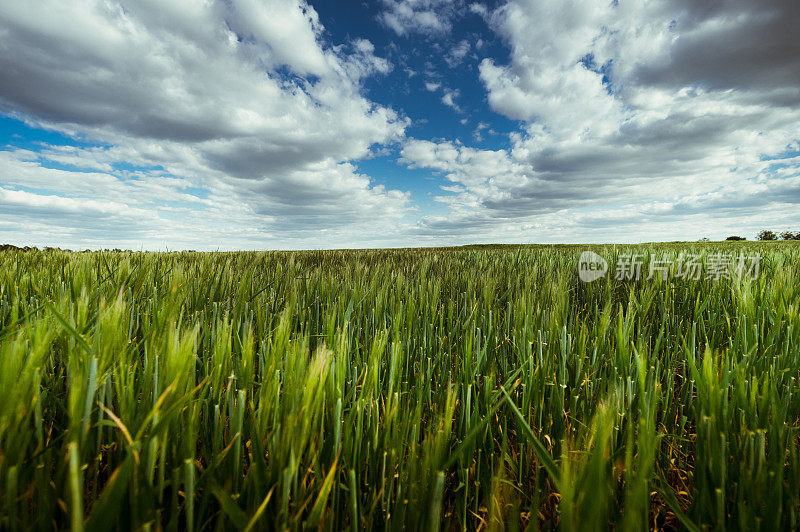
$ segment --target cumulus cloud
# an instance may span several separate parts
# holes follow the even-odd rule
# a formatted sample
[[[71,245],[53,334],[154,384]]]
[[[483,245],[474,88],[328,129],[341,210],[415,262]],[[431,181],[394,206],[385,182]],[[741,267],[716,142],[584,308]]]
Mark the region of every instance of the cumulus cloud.
[[[157,168],[97,170],[118,157],[112,153],[117,148],[74,148],[79,154],[74,161],[87,170],[52,168],[66,150],[62,147],[45,147],[40,151],[17,149],[0,151],[0,214],[0,241],[24,245],[57,245],[76,249],[106,247],[117,247],[154,249],[177,248],[204,250],[222,248],[260,249],[269,248],[316,248],[350,246],[356,240],[365,245],[390,245],[409,201],[404,193],[370,186],[367,177],[355,181],[356,169],[349,165],[327,171],[324,187],[318,186],[317,173],[327,169],[311,170],[299,180],[284,184],[294,188],[297,196],[316,203],[315,210],[296,211],[294,204],[282,202],[280,193],[269,203],[247,201],[246,195],[269,196],[271,191],[260,190],[265,181],[247,181],[253,188],[233,190],[226,184],[206,189],[195,186],[191,179],[172,176]],[[342,203],[331,199],[331,190],[353,196],[352,203]],[[373,194],[383,195],[388,200],[381,204],[370,199]],[[340,220],[336,225],[329,222],[332,216]]]
[[[485,4],[479,3],[471,3],[469,7],[470,12],[484,17],[488,16],[489,10]]]
[[[760,216],[763,224],[779,212],[798,222],[800,161],[794,155],[800,135],[800,43],[795,34],[800,24],[800,4],[785,0],[712,2],[671,1],[565,2],[557,0],[512,0],[486,17],[511,50],[507,65],[488,58],[480,63],[480,75],[491,109],[524,125],[510,136],[509,149],[489,152],[445,142],[409,140],[401,156],[408,165],[442,172],[450,183],[439,200],[450,206],[449,215],[423,218],[419,228],[430,231],[492,231],[502,235],[504,228],[540,227],[546,218],[590,223],[609,204],[647,217],[651,231],[668,234],[680,217],[706,216],[712,227]],[[630,219],[626,229],[637,228]]]
[[[452,26],[452,21],[462,8],[462,0],[383,0],[384,9],[378,17],[381,22],[400,36],[416,33],[435,35],[449,32]]]
[[[103,173],[109,179],[93,192],[104,195],[123,178],[120,168],[127,164],[156,168],[160,177],[176,176],[256,216],[255,232],[264,235],[329,228],[372,222],[377,211],[389,218],[403,216],[409,206],[408,194],[375,185],[351,163],[370,154],[371,147],[401,140],[408,122],[393,109],[373,103],[361,94],[362,79],[387,73],[392,65],[376,55],[373,44],[362,39],[336,45],[326,42],[317,12],[303,0],[232,0],[225,2],[134,0],[93,1],[35,0],[23,3],[3,2],[0,18],[0,111],[84,140],[97,147],[50,146],[43,157],[51,163],[68,164]],[[44,191],[62,188],[43,160],[25,162],[38,168]],[[75,196],[75,188],[64,187],[58,194]],[[1,183],[8,185],[14,174],[4,173]],[[4,156],[20,165],[20,154]]]
[[[462,39],[451,49],[449,54],[444,58],[451,68],[453,68],[461,64],[466,56],[470,52],[471,45],[469,41],[465,39]]]
[[[493,130],[489,128],[489,124],[483,122],[479,122],[474,130],[472,135],[475,140],[479,142],[483,141],[483,131],[488,129],[489,134],[496,134]]]
[[[458,112],[462,112],[460,106],[456,103],[456,99],[460,96],[460,89],[452,89],[446,88],[442,90],[444,93],[441,99],[442,103]]]

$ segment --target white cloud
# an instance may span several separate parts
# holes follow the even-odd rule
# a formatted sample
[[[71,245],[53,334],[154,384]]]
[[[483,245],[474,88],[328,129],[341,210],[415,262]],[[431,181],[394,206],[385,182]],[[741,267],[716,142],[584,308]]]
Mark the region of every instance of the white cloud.
[[[402,36],[414,33],[429,34],[442,34],[450,31],[453,19],[459,12],[462,6],[461,0],[383,0],[384,9],[379,16],[379,20],[398,35]]]
[[[585,234],[600,234],[594,227],[624,239],[626,231],[638,233],[643,223],[655,234],[669,234],[700,220],[719,228],[740,224],[769,224],[779,216],[799,222],[800,162],[794,157],[771,163],[796,144],[800,134],[800,45],[793,33],[800,21],[800,5],[778,0],[759,3],[736,1],[708,5],[689,2],[562,2],[558,0],[512,0],[489,16],[493,28],[508,44],[511,53],[508,65],[484,58],[479,69],[492,110],[524,123],[520,131],[511,135],[509,150],[483,151],[450,143],[408,140],[401,155],[408,165],[442,172],[451,183],[438,199],[450,207],[447,215],[423,218],[420,231],[477,231],[511,235],[514,230],[543,234],[565,220]],[[616,205],[635,216],[619,218],[622,228],[596,223],[595,214],[602,205]]]
[[[458,112],[461,112],[461,109],[455,100],[460,96],[460,89],[454,89],[444,88],[444,94],[441,99],[442,103],[453,109]]]
[[[469,7],[470,12],[484,17],[488,16],[490,10],[484,4],[480,3],[471,3]]]
[[[483,122],[479,122],[473,132],[473,137],[477,142],[481,142],[483,139],[483,130],[487,130],[493,134],[493,130],[489,129],[489,124]]]
[[[131,0],[89,1],[34,0],[23,3],[4,2],[0,15],[0,71],[13,74],[0,76],[0,110],[49,128],[111,146],[107,148],[48,147],[43,158],[52,163],[69,164],[104,173],[110,180],[121,178],[120,163],[163,168],[158,174],[186,179],[224,201],[256,215],[260,231],[278,235],[371,223],[377,211],[396,221],[410,208],[408,194],[376,186],[350,162],[370,155],[371,147],[401,140],[408,122],[391,108],[373,103],[362,95],[361,79],[387,73],[392,67],[386,60],[375,56],[373,43],[362,39],[335,46],[326,43],[317,13],[303,0],[233,0],[226,2]],[[78,194],[77,178],[72,180],[75,188],[65,187],[57,193],[67,198]],[[59,179],[41,166],[36,179]],[[15,178],[6,172],[0,180],[6,186]]]
[[[446,61],[451,68],[458,66],[464,59],[469,52],[471,47],[470,41],[463,39],[456,44],[445,58]]]
[[[189,179],[170,176],[156,169],[140,170],[134,173],[93,171],[71,171],[49,168],[50,155],[61,150],[47,148],[40,153],[23,150],[0,151],[0,175],[5,176],[0,193],[0,241],[24,245],[56,245],[77,249],[103,247],[145,248],[246,249],[351,246],[356,239],[363,245],[386,245],[391,243],[409,201],[407,194],[370,186],[366,178],[354,180],[355,168],[347,164],[332,168],[311,168],[303,176],[295,176],[291,185],[317,203],[315,208],[284,220],[293,207],[275,200],[267,209],[262,203],[248,202],[242,190],[233,194],[228,183],[204,189]],[[95,149],[81,157],[84,166],[99,165],[111,155],[104,149]],[[353,197],[352,203],[344,204],[330,199],[330,188]],[[254,195],[262,194],[263,182],[252,181],[248,193]],[[320,171],[328,178],[322,190],[316,180]],[[338,224],[329,223],[331,215],[341,218]],[[382,195],[386,201],[376,202],[372,195]]]

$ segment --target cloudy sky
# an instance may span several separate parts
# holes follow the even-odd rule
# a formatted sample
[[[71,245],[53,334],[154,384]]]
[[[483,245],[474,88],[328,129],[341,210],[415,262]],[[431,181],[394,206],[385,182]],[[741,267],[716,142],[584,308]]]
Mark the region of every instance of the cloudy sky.
[[[753,236],[761,228],[800,230],[800,8],[798,0],[511,0],[495,3],[449,0],[0,0],[0,243],[80,248],[119,247],[137,249],[255,249],[450,245],[477,242],[624,242]]]

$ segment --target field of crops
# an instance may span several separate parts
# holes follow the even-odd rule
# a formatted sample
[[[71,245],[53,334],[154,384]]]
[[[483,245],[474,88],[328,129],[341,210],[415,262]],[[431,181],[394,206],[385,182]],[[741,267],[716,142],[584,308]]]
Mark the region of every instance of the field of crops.
[[[606,529],[611,523],[628,531],[652,528],[776,530],[800,527],[800,246],[791,243],[651,244],[632,248],[644,255],[749,251],[762,256],[759,278],[615,280],[613,274],[589,284],[577,279],[578,247],[486,247],[416,250],[237,253],[88,253],[13,251],[0,253],[0,528],[4,530],[88,530],[479,529]],[[629,247],[594,247],[612,263]]]

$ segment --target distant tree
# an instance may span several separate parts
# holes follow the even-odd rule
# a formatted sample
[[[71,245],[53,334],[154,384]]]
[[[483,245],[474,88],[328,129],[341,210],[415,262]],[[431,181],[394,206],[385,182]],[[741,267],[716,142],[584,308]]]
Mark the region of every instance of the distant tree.
[[[778,239],[776,233],[770,230],[763,230],[758,233],[758,240],[765,241],[769,241]]]
[[[785,231],[780,234],[780,238],[784,240],[800,240],[800,232],[796,233],[794,233],[790,231]]]
[[[728,241],[745,241],[746,239],[745,237],[737,236],[730,236],[725,239]]]

